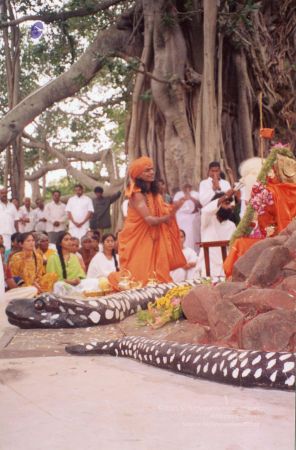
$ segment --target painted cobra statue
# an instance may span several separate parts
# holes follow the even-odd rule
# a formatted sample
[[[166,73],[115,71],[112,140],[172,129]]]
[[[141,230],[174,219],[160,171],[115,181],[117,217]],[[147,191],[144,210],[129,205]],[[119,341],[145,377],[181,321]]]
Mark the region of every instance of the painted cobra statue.
[[[10,323],[21,328],[71,328],[86,327],[109,324],[118,322],[142,309],[146,309],[149,302],[153,302],[175,286],[186,285],[194,286],[198,283],[194,281],[179,283],[165,283],[154,286],[120,292],[89,300],[85,300],[62,298],[46,293],[40,295],[34,299],[22,299],[12,300],[5,309]]]
[[[286,352],[267,352],[238,350],[208,345],[181,344],[174,342],[147,339],[143,337],[125,337],[120,339],[97,342],[93,341],[87,344],[81,344],[66,347],[66,351],[72,354],[86,355],[101,354],[132,358],[144,363],[186,375],[204,379],[247,387],[260,387],[290,390],[295,390],[295,354]]]
[[[239,350],[209,345],[203,345],[181,344],[174,342],[151,340],[141,337],[126,337],[116,340],[75,345],[66,347],[69,353],[82,355],[99,354],[106,354],[133,358],[139,361],[178,373],[220,382],[249,387],[261,387],[291,390],[295,389],[295,354],[287,352],[265,352],[249,350]],[[42,294],[34,300],[14,300],[10,302],[6,309],[9,322],[22,328],[66,328],[85,327],[115,323],[120,321],[141,309],[146,309],[148,303],[163,295],[171,288],[181,285],[190,285],[195,286],[196,282],[192,282],[160,284],[156,286],[118,293],[90,300],[81,300],[62,298],[49,294]]]

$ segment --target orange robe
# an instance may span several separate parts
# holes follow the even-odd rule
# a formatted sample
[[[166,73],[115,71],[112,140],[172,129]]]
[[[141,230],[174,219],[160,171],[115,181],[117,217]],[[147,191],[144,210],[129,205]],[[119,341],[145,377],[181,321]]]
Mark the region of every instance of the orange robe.
[[[156,226],[149,226],[141,215],[133,208],[129,205],[127,217],[125,221],[123,230],[119,234],[119,251],[120,269],[124,268],[129,270],[136,281],[140,281],[145,285],[149,278],[156,276],[157,280],[161,282],[168,282],[172,280],[169,272],[186,264],[181,245],[178,225],[175,219],[171,219],[169,224],[164,223]],[[151,215],[159,217],[170,213],[172,207],[164,202],[162,197],[158,194],[154,196],[150,193],[146,195],[148,205]]]
[[[258,216],[258,224],[262,233],[265,233],[265,228],[271,225],[276,225],[276,234],[277,234],[284,230],[296,215],[296,184],[292,183],[281,183],[276,178],[272,179],[269,179],[266,188],[272,193],[274,204],[266,206],[264,214]],[[246,253],[250,247],[262,239],[248,237],[241,237],[235,241],[224,263],[224,269],[227,279],[232,275],[233,266],[239,257]]]

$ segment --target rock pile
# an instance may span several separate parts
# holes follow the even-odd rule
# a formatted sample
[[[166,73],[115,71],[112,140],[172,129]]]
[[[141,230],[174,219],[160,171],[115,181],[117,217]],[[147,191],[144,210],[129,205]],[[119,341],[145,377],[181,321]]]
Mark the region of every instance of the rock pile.
[[[182,304],[183,311],[186,318],[200,328],[200,333],[203,337],[203,344],[207,336],[207,343],[212,343],[216,345],[226,345],[237,348],[270,351],[296,351],[296,219],[281,233],[275,237],[266,239],[257,243],[243,256],[235,263],[232,280],[212,286],[201,285],[196,287],[183,299]]]

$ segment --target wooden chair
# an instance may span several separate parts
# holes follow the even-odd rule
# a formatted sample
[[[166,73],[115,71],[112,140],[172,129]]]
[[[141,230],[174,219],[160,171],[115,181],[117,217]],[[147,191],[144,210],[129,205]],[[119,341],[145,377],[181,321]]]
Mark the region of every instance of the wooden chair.
[[[208,277],[212,276],[210,274],[210,256],[209,249],[212,247],[220,247],[221,249],[222,256],[223,262],[224,262],[227,256],[227,248],[229,245],[229,240],[225,241],[217,241],[199,242],[195,243],[201,248],[203,248],[204,252],[205,262],[206,272],[206,276]]]

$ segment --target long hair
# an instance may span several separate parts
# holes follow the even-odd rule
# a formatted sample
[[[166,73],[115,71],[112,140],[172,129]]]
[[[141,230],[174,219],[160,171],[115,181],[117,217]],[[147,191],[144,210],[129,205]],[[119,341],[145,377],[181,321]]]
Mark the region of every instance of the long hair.
[[[61,246],[62,241],[66,235],[70,235],[70,233],[68,232],[62,232],[58,237],[56,243],[56,247],[57,251],[60,261],[62,269],[63,278],[66,279],[67,279],[67,275],[66,266],[62,250],[62,244]]]
[[[115,267],[117,272],[119,271],[119,267],[118,262],[116,257],[116,253],[114,247],[112,250],[112,255],[114,262]],[[104,241],[109,237],[112,237],[114,241],[116,241],[116,237],[111,233],[107,233],[102,236],[102,242],[104,245]]]
[[[152,193],[153,195],[157,195],[159,192],[158,181],[154,180],[155,181],[151,182],[150,187],[147,187],[147,186],[146,182],[139,178],[136,178],[135,181],[136,186],[141,189],[141,193],[145,194],[148,193]]]
[[[31,236],[32,236],[35,242],[36,242],[34,235],[32,232],[23,232],[25,233],[21,233],[18,238],[18,243],[19,243],[23,244],[28,237]],[[35,267],[35,273],[37,270],[37,257],[35,252],[33,249],[33,255]]]

